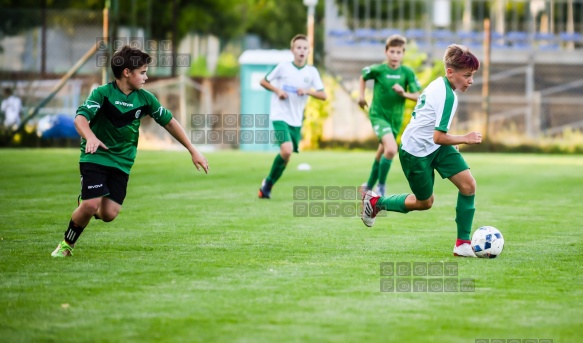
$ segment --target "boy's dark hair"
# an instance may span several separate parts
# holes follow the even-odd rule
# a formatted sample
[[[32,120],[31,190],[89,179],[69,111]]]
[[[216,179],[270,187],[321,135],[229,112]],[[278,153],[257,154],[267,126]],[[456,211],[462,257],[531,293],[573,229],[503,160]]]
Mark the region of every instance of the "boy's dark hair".
[[[385,51],[389,49],[389,47],[403,47],[403,51],[405,46],[407,42],[406,38],[400,35],[396,34],[394,34],[387,38],[385,46]]]
[[[443,60],[446,68],[451,68],[457,70],[464,70],[468,69],[474,71],[478,70],[480,66],[480,63],[476,56],[470,52],[468,48],[464,46],[456,44],[451,44],[453,45],[449,45],[445,52]]]
[[[3,91],[4,95],[8,97],[9,96],[13,94],[11,93],[13,93],[11,88],[6,87]]]
[[[299,40],[303,40],[301,39],[308,41],[308,39],[306,35],[302,34],[296,34],[292,39],[290,43],[291,48],[293,49],[293,48],[295,41]]]
[[[114,75],[116,79],[120,79],[122,76],[123,70],[127,68],[131,71],[140,68],[145,65],[151,63],[152,59],[148,54],[139,49],[133,48],[127,45],[125,45],[115,52],[112,57],[111,64],[111,68]]]

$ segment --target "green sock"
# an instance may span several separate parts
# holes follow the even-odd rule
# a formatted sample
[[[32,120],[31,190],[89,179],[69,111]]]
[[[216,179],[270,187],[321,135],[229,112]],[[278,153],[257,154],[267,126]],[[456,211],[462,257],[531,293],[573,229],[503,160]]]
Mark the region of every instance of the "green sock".
[[[475,207],[474,203],[475,195],[468,196],[458,193],[458,196],[456,208],[456,219],[455,219],[457,226],[457,238],[464,240],[469,240],[472,226],[473,219],[475,211]]]
[[[379,161],[378,161],[375,159],[373,164],[369,178],[367,182],[367,185],[368,189],[372,189],[374,186],[378,178],[379,174]]]
[[[382,156],[380,161],[379,168],[379,176],[378,178],[379,184],[386,184],[387,175],[388,175],[392,162],[392,160],[386,159],[385,156]]]
[[[272,185],[276,183],[283,173],[283,172],[286,167],[287,162],[282,158],[280,154],[278,154],[275,158],[269,175],[266,180],[268,182],[272,184]]]
[[[377,203],[376,206],[383,210],[402,213],[409,213],[405,206],[405,200],[409,194],[395,194],[390,196],[380,198]]]

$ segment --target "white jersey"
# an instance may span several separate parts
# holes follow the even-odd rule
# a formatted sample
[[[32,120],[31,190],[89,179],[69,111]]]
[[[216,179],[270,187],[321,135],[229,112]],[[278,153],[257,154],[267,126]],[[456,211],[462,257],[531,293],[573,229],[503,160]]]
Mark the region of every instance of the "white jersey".
[[[412,155],[419,157],[425,157],[437,150],[441,146],[434,142],[433,135],[435,130],[446,132],[449,130],[452,121],[458,104],[457,97],[446,77],[441,77],[432,81],[419,97],[410,122],[406,128],[402,136],[402,149]]]
[[[314,66],[306,65],[300,68],[296,66],[293,62],[281,62],[270,72],[265,77],[266,80],[276,87],[281,89],[287,93],[288,97],[283,100],[279,99],[276,93],[272,93],[270,111],[270,119],[273,120],[283,121],[292,126],[300,127],[302,124],[304,111],[308,96],[300,96],[296,93],[298,88],[305,89],[315,89],[320,92],[324,87],[318,71]]]
[[[12,95],[2,101],[1,105],[1,109],[5,114],[5,119],[4,126],[9,127],[20,124],[20,114],[22,107],[21,99],[13,95]]]

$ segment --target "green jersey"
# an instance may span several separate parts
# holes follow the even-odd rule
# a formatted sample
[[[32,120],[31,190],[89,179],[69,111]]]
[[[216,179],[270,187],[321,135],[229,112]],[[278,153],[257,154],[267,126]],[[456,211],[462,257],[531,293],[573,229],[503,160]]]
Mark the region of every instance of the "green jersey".
[[[128,95],[124,94],[117,86],[115,80],[94,90],[83,104],[77,109],[77,115],[83,115],[89,122],[89,126],[98,139],[107,146],[108,150],[100,148],[93,154],[85,153],[86,140],[82,138],[80,162],[88,162],[116,168],[128,174],[134,162],[136,156],[139,133],[140,120],[147,115],[151,116],[159,125],[164,126],[168,124],[172,118],[171,112],[160,105],[156,97],[151,93],[142,89],[133,91]]]
[[[405,66],[400,66],[396,69],[391,69],[387,63],[372,65],[362,69],[362,75],[364,80],[374,80],[374,92],[369,114],[371,118],[375,117],[385,119],[398,129],[401,126],[406,98],[395,92],[392,88],[395,84],[399,84],[407,92],[418,92],[421,88],[413,70]]]

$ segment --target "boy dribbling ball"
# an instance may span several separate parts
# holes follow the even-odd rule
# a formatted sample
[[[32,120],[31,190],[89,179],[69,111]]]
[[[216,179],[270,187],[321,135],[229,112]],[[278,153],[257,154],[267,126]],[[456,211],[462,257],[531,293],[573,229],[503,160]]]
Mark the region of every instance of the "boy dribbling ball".
[[[459,190],[457,199],[456,210],[457,239],[453,250],[454,256],[476,257],[471,246],[470,235],[475,209],[474,203],[476,188],[476,183],[465,160],[455,146],[459,144],[479,144],[482,140],[481,132],[471,132],[464,135],[452,135],[448,133],[458,102],[455,90],[464,92],[472,85],[474,76],[480,65],[478,59],[465,47],[454,44],[448,47],[444,55],[445,75],[431,82],[419,98],[410,122],[403,133],[400,153],[400,162],[413,194],[398,194],[382,197],[369,190],[364,193],[362,219],[365,225],[370,227],[374,224],[376,215],[382,210],[404,213],[416,210],[427,210],[432,207],[434,199],[433,190],[435,169],[442,178],[448,178]]]

